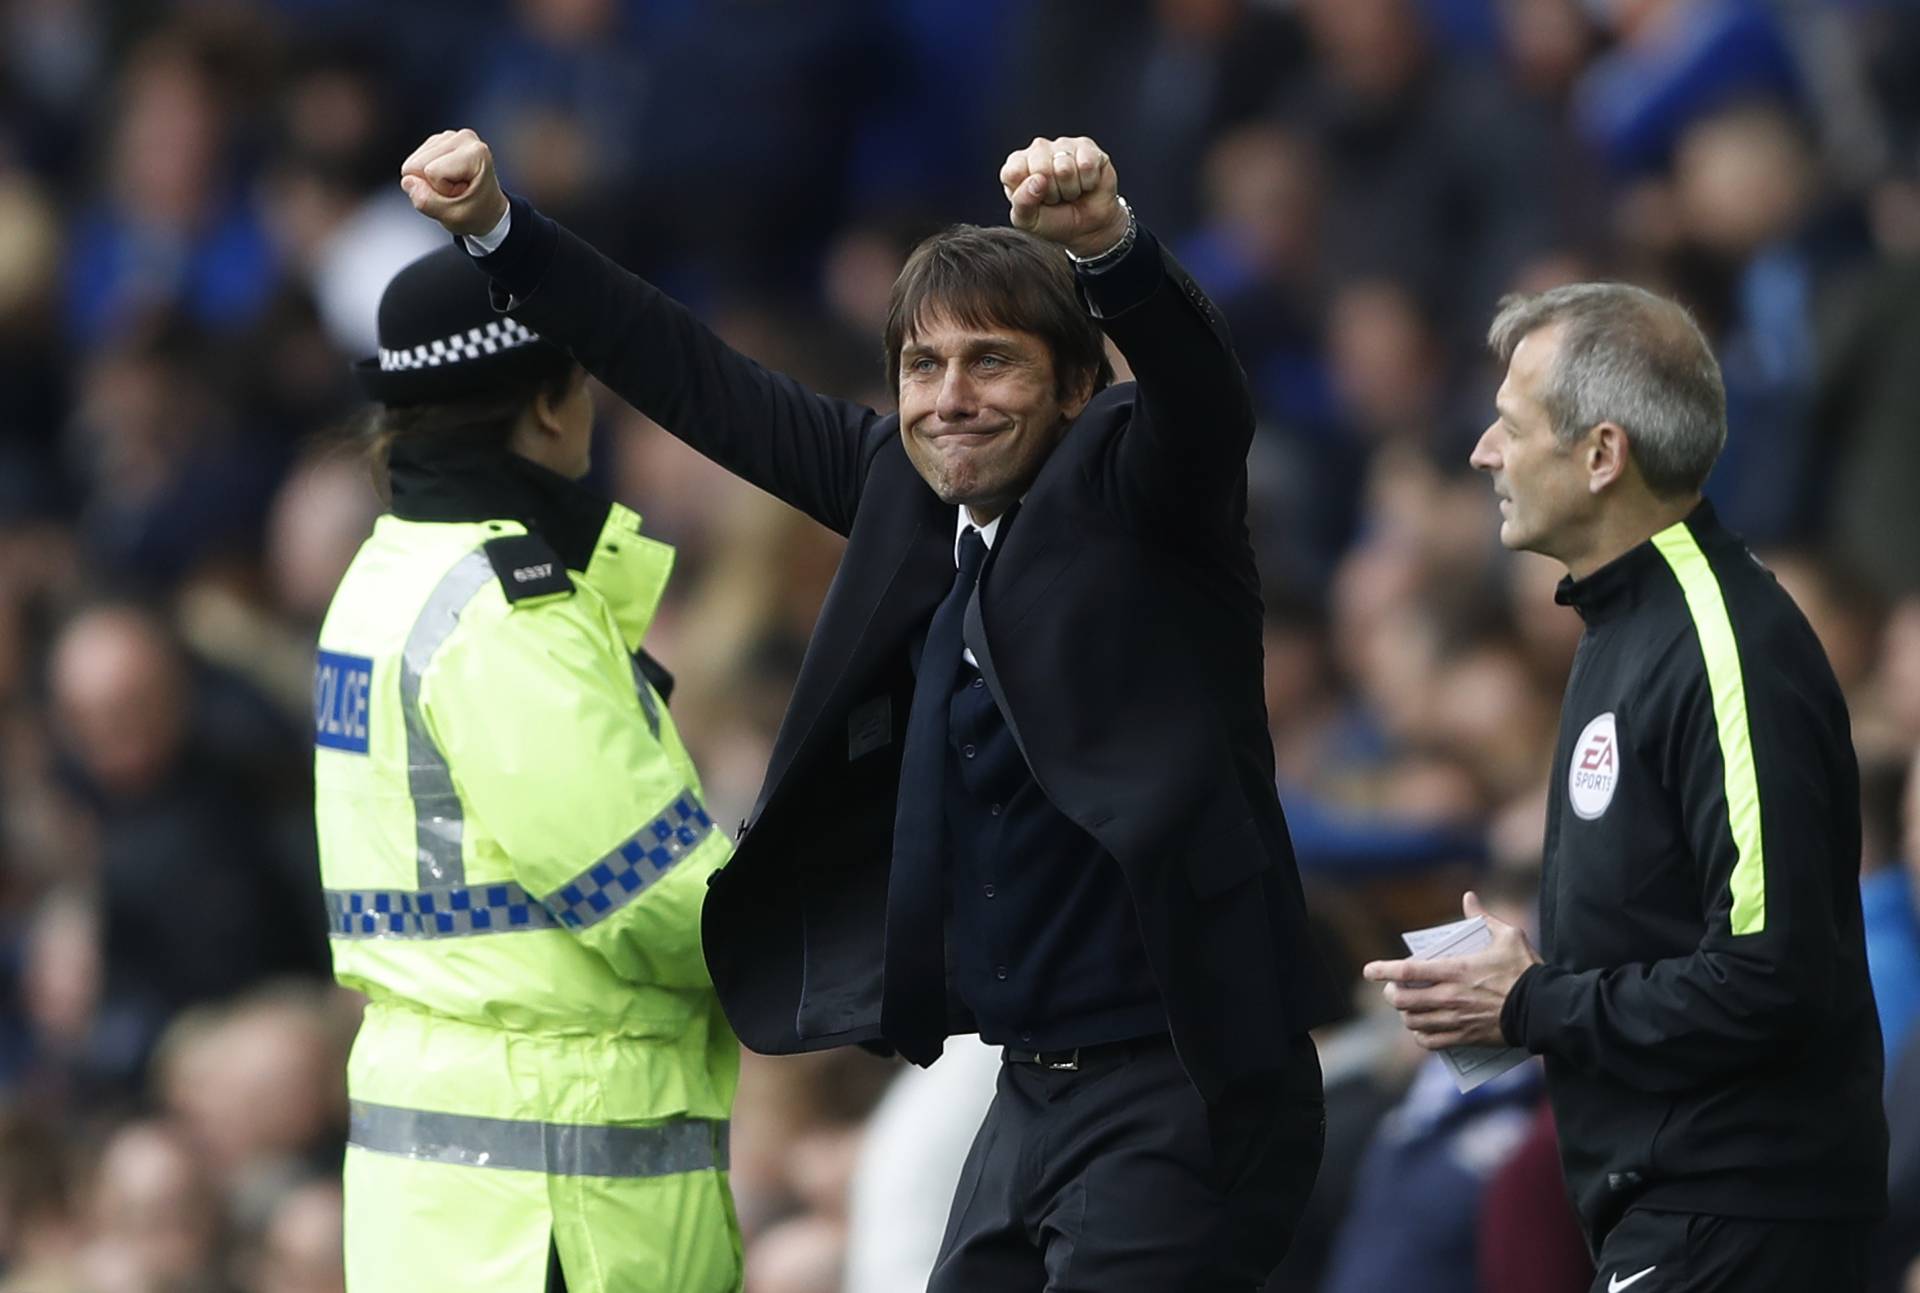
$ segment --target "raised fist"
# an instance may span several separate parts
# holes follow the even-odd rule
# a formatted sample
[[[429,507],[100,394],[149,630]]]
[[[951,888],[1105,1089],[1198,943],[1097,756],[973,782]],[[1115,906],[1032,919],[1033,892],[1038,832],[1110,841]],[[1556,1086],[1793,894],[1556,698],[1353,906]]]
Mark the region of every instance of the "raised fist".
[[[498,180],[489,146],[471,129],[440,132],[426,139],[401,165],[401,186],[417,210],[439,222],[455,235],[483,235],[493,230],[509,207]]]
[[[1014,226],[1061,245],[1079,257],[1092,257],[1108,250],[1123,238],[1129,218],[1118,200],[1116,175],[1108,155],[1088,137],[1035,138],[1028,147],[1010,152],[999,176],[1010,206],[1010,221]]]

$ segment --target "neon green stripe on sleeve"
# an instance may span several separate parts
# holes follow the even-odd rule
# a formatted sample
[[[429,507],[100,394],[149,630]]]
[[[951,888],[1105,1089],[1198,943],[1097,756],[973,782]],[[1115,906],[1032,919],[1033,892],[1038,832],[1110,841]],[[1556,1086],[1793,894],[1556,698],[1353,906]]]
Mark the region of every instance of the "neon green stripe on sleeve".
[[[1737,857],[1730,884],[1732,898],[1731,931],[1735,936],[1763,932],[1766,914],[1764,859],[1760,804],[1739,653],[1720,584],[1691,531],[1681,522],[1655,535],[1652,540],[1680,583],[1702,649],[1724,767],[1726,800]]]

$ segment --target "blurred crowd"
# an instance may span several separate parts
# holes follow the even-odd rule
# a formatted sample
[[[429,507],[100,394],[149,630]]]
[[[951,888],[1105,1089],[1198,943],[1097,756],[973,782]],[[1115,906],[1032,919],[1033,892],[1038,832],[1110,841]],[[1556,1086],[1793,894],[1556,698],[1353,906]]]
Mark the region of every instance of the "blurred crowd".
[[[1003,221],[998,163],[1035,134],[1091,133],[1114,157],[1123,193],[1214,296],[1234,331],[1261,416],[1250,481],[1268,613],[1267,693],[1286,804],[1325,952],[1355,983],[1352,1017],[1322,1036],[1331,1137],[1318,1193],[1276,1289],[1297,1293],[1578,1293],[1590,1275],[1563,1196],[1534,1066],[1461,1097],[1356,976],[1404,930],[1452,918],[1468,884],[1523,922],[1532,912],[1557,703],[1580,623],[1553,599],[1557,566],[1500,550],[1490,491],[1465,465],[1497,384],[1480,339],[1502,292],[1614,276],[1675,294],[1694,310],[1724,363],[1733,436],[1708,493],[1790,589],[1818,631],[1850,700],[1864,779],[1863,899],[1887,1046],[1895,1196],[1877,1289],[1920,1288],[1920,811],[1920,11],[1897,0],[0,0],[0,976],[0,1291],[314,1293],[337,1288],[343,1061],[358,1003],[329,985],[310,819],[310,653],[331,590],[381,506],[357,442],[348,362],[373,350],[374,303],[391,272],[441,241],[394,185],[398,162],[426,132],[470,124],[493,143],[508,185],[687,301],[738,347],[829,392],[889,407],[878,347],[888,288],[911,242],[947,221]],[[859,1052],[746,1063],[732,1144],[751,1293],[889,1293],[918,1286],[997,1061],[960,1038],[940,1066],[908,1075]],[[674,704],[720,821],[747,810],[839,543],[603,398],[594,477],[681,553],[652,649],[682,680]]]

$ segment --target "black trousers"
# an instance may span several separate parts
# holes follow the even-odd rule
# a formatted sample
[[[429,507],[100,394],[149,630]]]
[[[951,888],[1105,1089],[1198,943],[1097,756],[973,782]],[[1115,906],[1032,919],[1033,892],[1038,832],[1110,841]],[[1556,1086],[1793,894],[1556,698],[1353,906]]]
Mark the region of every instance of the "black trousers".
[[[1101,1048],[1075,1072],[1013,1062],[1003,1063],[994,1100],[968,1154],[928,1293],[1220,1293],[1256,1291],[1284,1256],[1319,1167],[1325,1131],[1320,1069],[1312,1042],[1302,1036],[1286,1069],[1237,1086],[1218,1105],[1207,1106],[1191,1085],[1166,1039]]]
[[[1869,1242],[1874,1223],[1862,1220],[1785,1220],[1727,1217],[1631,1208],[1605,1237],[1596,1260],[1597,1273],[1591,1293],[1783,1293],[1848,1293],[1868,1287]]]

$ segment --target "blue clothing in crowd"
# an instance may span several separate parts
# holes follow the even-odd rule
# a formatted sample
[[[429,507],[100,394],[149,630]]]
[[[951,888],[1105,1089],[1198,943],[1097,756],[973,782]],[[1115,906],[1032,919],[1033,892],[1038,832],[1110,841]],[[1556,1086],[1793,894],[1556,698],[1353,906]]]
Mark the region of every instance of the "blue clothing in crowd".
[[[1775,18],[1760,0],[1710,0],[1683,10],[1655,40],[1623,45],[1599,60],[1584,77],[1575,97],[1574,114],[1583,135],[1622,175],[1640,175],[1664,166],[1689,123],[1741,99],[1776,99],[1797,103],[1802,83],[1791,52]]]
[[[1543,1080],[1538,1062],[1527,1062],[1469,1092],[1460,1093],[1439,1055],[1428,1057],[1401,1103],[1382,1121],[1362,1163],[1352,1199],[1322,1286],[1323,1293],[1379,1293],[1383,1290],[1420,1290],[1424,1293],[1477,1293],[1477,1230],[1481,1196],[1489,1180],[1526,1138]]]
[[[1916,917],[1911,879],[1905,867],[1896,863],[1866,874],[1860,883],[1869,971],[1881,1024],[1889,1075],[1920,1012],[1920,917]]]

